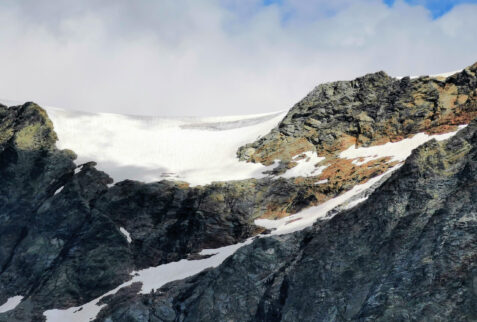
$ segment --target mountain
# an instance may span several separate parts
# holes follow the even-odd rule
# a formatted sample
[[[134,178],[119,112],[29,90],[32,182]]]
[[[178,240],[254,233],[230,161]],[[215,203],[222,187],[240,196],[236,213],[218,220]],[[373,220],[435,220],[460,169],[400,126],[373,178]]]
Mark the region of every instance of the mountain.
[[[477,114],[477,63],[452,75],[444,77],[393,78],[380,71],[354,80],[320,85],[286,113],[241,117],[198,119],[167,119],[70,112],[29,103],[8,107],[0,104],[0,304],[0,321],[250,321],[285,321],[412,320],[477,321],[477,260],[476,174]]]
[[[109,307],[99,316],[106,321],[155,321],[278,321],[420,321],[427,320],[470,321],[477,318],[477,121],[473,121],[470,125],[448,141],[441,142],[431,141],[416,149],[404,164],[364,202],[355,208],[341,212],[328,220],[318,221],[310,228],[293,234],[256,239],[253,243],[240,249],[220,266],[188,279],[171,283],[152,294],[131,297],[123,294],[108,299]]]

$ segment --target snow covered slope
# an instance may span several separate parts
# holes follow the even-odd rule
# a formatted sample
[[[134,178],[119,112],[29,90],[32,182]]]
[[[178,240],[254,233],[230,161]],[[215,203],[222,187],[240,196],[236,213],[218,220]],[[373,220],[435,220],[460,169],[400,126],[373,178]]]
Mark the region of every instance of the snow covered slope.
[[[182,119],[128,116],[102,113],[94,114],[68,111],[54,108],[46,108],[49,116],[52,120],[59,138],[58,147],[71,149],[78,154],[78,163],[96,160],[99,169],[105,171],[117,181],[131,179],[149,182],[165,179],[182,180],[194,185],[206,184],[214,181],[235,180],[265,176],[261,173],[267,169],[264,165],[241,162],[236,158],[236,152],[239,146],[254,140],[270,131],[283,117],[285,113],[266,114],[250,116],[211,118],[186,118]]]
[[[251,238],[244,242],[215,249],[205,249],[199,254],[211,256],[204,259],[198,260],[191,260],[183,259],[183,260],[145,269],[140,271],[135,271],[131,273],[132,279],[124,283],[103,295],[83,305],[66,309],[54,309],[43,312],[47,322],[58,322],[62,321],[75,322],[84,322],[93,320],[105,305],[100,303],[101,300],[109,295],[115,294],[122,288],[127,287],[136,282],[142,283],[141,294],[147,294],[156,289],[158,289],[167,283],[172,281],[189,277],[198,273],[205,269],[218,266],[227,258],[243,246],[252,243]]]

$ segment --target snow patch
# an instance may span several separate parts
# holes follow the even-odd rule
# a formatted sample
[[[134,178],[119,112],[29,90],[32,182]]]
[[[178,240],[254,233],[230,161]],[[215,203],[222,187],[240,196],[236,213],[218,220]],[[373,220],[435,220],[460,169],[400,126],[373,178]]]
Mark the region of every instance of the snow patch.
[[[448,72],[438,74],[428,75],[428,77],[433,78],[437,78],[442,77],[446,78],[453,75],[457,73],[459,73],[463,71],[463,69],[462,69],[460,70],[459,70]],[[409,76],[410,79],[416,79],[422,76]],[[400,79],[404,78],[404,76],[397,76],[396,79]],[[426,75],[421,75],[424,76]]]
[[[56,195],[62,191],[64,187],[65,186],[61,186],[61,187],[57,189],[54,193],[54,195]]]
[[[228,257],[236,252],[240,248],[251,243],[253,239],[251,238],[244,242],[215,249],[204,249],[198,254],[203,255],[213,255],[210,257],[199,260],[183,260],[142,270],[137,272],[137,276],[133,277],[133,282],[142,282],[143,284],[140,294],[147,294],[170,281],[182,279],[196,274],[209,267],[217,267]]]
[[[451,76],[457,73],[459,73],[463,71],[463,69],[459,70],[458,70],[444,73],[431,75],[428,77],[435,78],[442,77],[446,78]]]
[[[4,313],[11,310],[15,309],[20,303],[23,298],[23,296],[15,296],[8,298],[6,302],[4,304],[0,305],[0,313]]]
[[[119,229],[121,233],[125,236],[129,244],[130,243],[132,242],[132,240],[129,233],[125,228],[121,227],[119,228],[121,229]]]
[[[219,266],[226,258],[235,253],[239,248],[252,242],[252,237],[244,242],[215,249],[208,249],[202,250],[201,255],[213,255],[207,258],[199,260],[183,260],[145,269],[130,273],[133,277],[130,281],[126,282],[101,296],[81,306],[68,308],[63,310],[58,309],[48,310],[43,313],[47,322],[58,322],[62,321],[75,322],[82,322],[94,320],[105,304],[98,304],[101,299],[109,295],[113,295],[119,290],[136,282],[142,282],[141,294],[146,294],[161,287],[167,283],[176,280],[183,279],[196,274],[207,268]]]
[[[324,180],[320,180],[314,183],[316,185],[324,184],[328,183],[328,179],[322,179]]]
[[[340,153],[339,157],[349,159],[358,159],[351,162],[357,165],[361,165],[372,160],[384,157],[391,157],[391,161],[404,161],[411,153],[415,148],[432,139],[435,139],[439,141],[445,140],[455,135],[458,131],[467,125],[461,125],[457,131],[443,134],[433,135],[428,135],[424,133],[419,133],[410,138],[404,139],[397,142],[388,142],[386,144],[368,147],[363,147],[357,148],[353,146]]]
[[[310,151],[305,152],[305,153],[298,155],[294,157],[293,161],[297,162],[296,166],[288,170],[283,174],[278,177],[287,178],[314,176],[317,176],[327,167],[325,166],[316,167],[316,164],[326,159],[323,157],[319,157],[316,152]]]

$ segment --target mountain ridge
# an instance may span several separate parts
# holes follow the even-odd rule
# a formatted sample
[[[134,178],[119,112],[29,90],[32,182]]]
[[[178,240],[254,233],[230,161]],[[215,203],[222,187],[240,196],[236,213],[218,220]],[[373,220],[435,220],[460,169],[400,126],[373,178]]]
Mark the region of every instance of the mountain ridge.
[[[414,79],[407,77],[397,79],[389,76],[384,72],[369,74],[351,81],[341,81],[322,84],[316,87],[302,100],[293,106],[287,115],[274,130],[255,142],[241,147],[236,154],[243,160],[268,164],[273,160],[278,158],[283,162],[289,162],[292,157],[300,152],[286,151],[286,143],[280,143],[288,140],[300,146],[302,150],[313,149],[324,155],[344,150],[353,144],[360,146],[368,146],[374,144],[382,144],[388,141],[399,140],[417,132],[441,133],[451,130],[447,128],[438,128],[444,125],[448,127],[470,122],[475,116],[475,91],[477,63],[455,74],[442,79],[424,76]],[[409,124],[400,124],[395,121],[405,120]]]
[[[447,320],[475,319],[476,287],[474,282],[476,269],[475,164],[477,122],[473,121],[447,141],[432,140],[415,150],[399,169],[400,161],[385,156],[343,157],[338,153],[324,157],[300,151],[283,159],[268,177],[191,186],[184,182],[164,180],[147,184],[129,179],[112,185],[112,179],[92,162],[75,165],[76,154],[72,151],[57,149],[55,127],[44,110],[33,102],[9,108],[0,104],[0,174],[3,182],[0,191],[0,304],[20,294],[23,300],[13,309],[0,314],[0,321],[45,321],[45,313],[74,307],[85,311],[85,303],[101,298],[97,321],[286,320],[359,320],[420,319],[435,315]],[[133,283],[104,298],[104,294],[132,279],[131,272],[181,261],[190,265],[215,256],[212,250],[201,252],[205,249],[243,243],[252,243],[241,248],[217,267],[179,281],[174,281],[149,294],[140,294],[141,283]],[[443,127],[438,132],[449,132],[468,121],[475,112],[476,64],[445,80],[419,79],[426,84],[455,82],[469,93],[465,102],[459,103],[460,90],[442,96],[422,97],[421,109],[433,109],[436,105],[456,109],[436,123]],[[312,227],[290,234],[269,236],[270,231],[255,224],[255,219],[270,220],[295,214],[284,226],[305,220],[304,210],[314,212],[313,206],[326,203],[384,176],[384,180],[364,202],[350,209],[345,204]],[[379,73],[363,77],[362,82],[393,84],[411,84],[409,78],[397,81]],[[292,109],[288,117],[298,127],[307,122],[302,116]],[[424,291],[426,295],[420,303],[406,296]],[[373,84],[363,100],[376,101]],[[344,92],[332,94],[346,99],[349,83],[343,82]],[[272,130],[261,142],[273,141],[276,130]],[[291,169],[298,169],[296,177],[282,176]],[[336,152],[350,147],[339,143]],[[449,281],[453,285],[439,284],[440,280]],[[448,238],[442,247],[440,237]],[[317,172],[299,172],[310,168]],[[286,140],[279,144],[294,144]]]

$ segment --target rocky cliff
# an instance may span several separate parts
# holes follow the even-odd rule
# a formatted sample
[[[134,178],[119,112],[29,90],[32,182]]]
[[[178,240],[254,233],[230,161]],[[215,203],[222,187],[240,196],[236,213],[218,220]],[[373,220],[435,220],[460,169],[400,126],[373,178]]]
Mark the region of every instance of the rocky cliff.
[[[341,158],[339,154],[351,147],[364,147],[380,145],[413,137],[416,133],[439,134],[455,131],[458,125],[466,124],[477,116],[477,63],[449,77],[434,77],[424,76],[412,79],[408,77],[398,79],[381,72],[366,75],[351,81],[344,81],[322,84],[318,86],[292,108],[276,128],[256,141],[239,148],[237,155],[240,159],[249,162],[259,162],[265,165],[277,165],[271,173],[280,174],[297,165],[297,161],[303,158],[305,152],[310,151],[325,158],[316,165],[326,169],[320,174],[307,178],[311,181],[324,183],[308,189],[315,199],[315,205],[350,189],[358,183],[364,183],[371,178],[383,173],[396,164],[391,158],[381,158],[365,162],[358,162]]]
[[[153,321],[338,320],[477,320],[477,257],[475,196],[477,123],[473,122],[449,141],[432,141],[417,149],[400,169],[359,206],[350,210],[343,206],[337,215],[303,231],[281,236],[266,236],[271,232],[254,224],[256,218],[280,218],[327,201],[391,169],[399,162],[386,157],[362,161],[341,158],[339,153],[353,145],[368,146],[399,140],[420,132],[441,133],[452,131],[477,116],[477,68],[476,64],[448,78],[394,79],[381,72],[350,81],[320,85],[292,109],[277,128],[257,141],[240,149],[237,154],[244,160],[269,164],[278,159],[280,163],[267,178],[215,183],[192,187],[185,182],[163,181],[148,184],[129,180],[114,184],[107,174],[96,169],[94,162],[75,165],[75,152],[57,149],[54,127],[44,110],[33,102],[11,107],[0,106],[0,304],[18,294],[24,298],[15,309],[0,314],[0,321],[45,321],[45,310],[71,308],[93,300],[131,279],[131,272],[184,259],[199,260],[211,255],[200,254],[200,250],[235,244],[259,235],[251,245],[243,247],[221,265],[184,280],[173,282],[150,294],[139,294],[140,285],[135,283],[101,299],[104,308],[97,317],[97,321]],[[286,177],[280,175],[307,158],[310,151],[325,158],[317,165],[324,168],[318,175]]]

